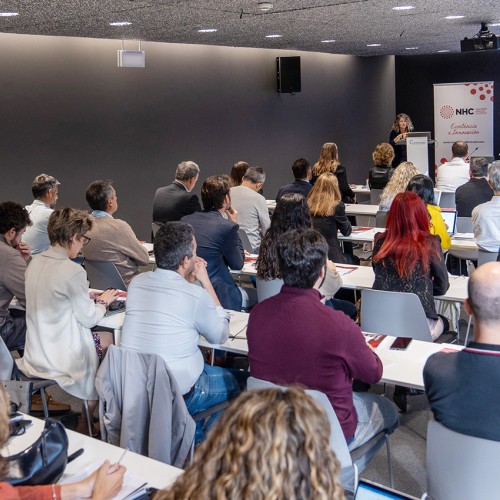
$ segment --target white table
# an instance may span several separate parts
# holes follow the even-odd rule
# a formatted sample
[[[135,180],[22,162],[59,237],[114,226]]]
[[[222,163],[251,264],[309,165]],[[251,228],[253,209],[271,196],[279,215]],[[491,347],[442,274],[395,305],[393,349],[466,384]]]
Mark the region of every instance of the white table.
[[[379,205],[361,204],[345,204],[346,211],[346,215],[353,216],[366,216],[375,217],[379,209]]]
[[[89,466],[96,464],[100,465],[105,459],[109,459],[111,463],[116,463],[125,451],[121,448],[67,429],[68,441],[68,456],[81,448],[85,449],[84,453],[67,465],[66,469],[61,481],[65,482],[73,476]],[[177,468],[130,451],[124,455],[121,464],[127,468],[127,472],[140,477],[151,487],[162,489],[172,484],[178,476],[184,472]],[[2,450],[2,455],[12,455],[25,449],[39,437],[44,427],[44,421],[27,414],[26,418],[33,422],[23,435],[12,438]]]

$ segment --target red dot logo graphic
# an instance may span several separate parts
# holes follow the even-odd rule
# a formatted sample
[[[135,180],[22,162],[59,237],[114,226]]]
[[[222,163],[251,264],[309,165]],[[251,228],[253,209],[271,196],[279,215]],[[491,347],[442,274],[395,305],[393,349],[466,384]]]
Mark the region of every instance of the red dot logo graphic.
[[[454,109],[452,106],[446,105],[441,107],[440,112],[441,117],[445,119],[450,119],[454,114]]]

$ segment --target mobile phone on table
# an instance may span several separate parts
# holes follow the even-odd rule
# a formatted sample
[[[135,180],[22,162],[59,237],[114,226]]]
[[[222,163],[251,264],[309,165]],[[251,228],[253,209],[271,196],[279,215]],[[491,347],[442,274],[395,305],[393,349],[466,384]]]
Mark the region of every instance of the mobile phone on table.
[[[412,340],[411,338],[401,337],[397,337],[390,347],[391,350],[407,350],[408,347]]]

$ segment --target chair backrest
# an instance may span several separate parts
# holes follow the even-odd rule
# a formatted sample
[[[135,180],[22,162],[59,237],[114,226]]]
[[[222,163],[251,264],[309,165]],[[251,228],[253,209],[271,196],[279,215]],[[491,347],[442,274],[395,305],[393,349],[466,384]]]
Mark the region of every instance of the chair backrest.
[[[268,298],[278,294],[280,291],[283,284],[284,283],[282,279],[267,280],[256,277],[257,298],[259,303]]]
[[[457,217],[456,227],[456,231],[459,233],[471,233],[473,232],[472,221],[471,217]]]
[[[327,414],[330,424],[330,445],[340,463],[342,469],[353,466],[345,437],[337,417],[330,402],[325,394],[316,390],[306,390],[306,393],[312,397],[323,407]],[[284,391],[288,388],[263,380],[252,377],[247,378],[247,390],[255,390],[273,388],[278,388]]]
[[[91,288],[102,290],[109,288],[113,288],[125,291],[128,290],[123,280],[114,263],[109,261],[96,261],[85,259],[84,265]]]
[[[478,263],[478,267],[488,262],[496,261],[498,256],[498,252],[491,252],[480,249],[478,249],[478,257],[477,261]]]
[[[370,204],[373,205],[379,205],[380,203],[380,198],[383,191],[382,189],[371,189],[370,192]]]
[[[244,250],[248,251],[249,253],[253,253],[253,250],[249,239],[247,234],[244,230],[240,228],[238,231],[242,244]]]
[[[441,192],[441,197],[439,202],[439,206],[442,208],[451,208],[456,209],[455,194],[455,192]]]
[[[14,360],[3,339],[0,336],[0,380],[10,380],[12,379],[14,364]]]
[[[375,227],[385,228],[386,226],[386,222],[388,214],[388,211],[378,210],[376,214],[376,218]]]
[[[162,225],[161,223],[153,222],[152,225],[152,230],[153,238],[155,237],[157,232],[160,228]]]
[[[412,293],[394,292],[366,289],[361,292],[361,329],[367,332],[388,335],[398,337],[405,337],[432,342],[430,331],[423,307],[418,296]]]
[[[498,498],[500,487],[500,474],[498,474],[498,464],[500,460],[500,442],[487,440],[458,433],[447,428],[438,422],[431,420],[428,425],[427,438],[427,493],[435,500],[455,500],[488,499]],[[476,425],[483,425],[479,421]]]

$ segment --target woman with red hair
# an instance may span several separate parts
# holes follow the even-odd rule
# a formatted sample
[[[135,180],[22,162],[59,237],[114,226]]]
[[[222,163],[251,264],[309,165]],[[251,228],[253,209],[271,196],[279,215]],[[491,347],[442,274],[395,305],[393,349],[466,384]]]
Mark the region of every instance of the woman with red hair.
[[[375,274],[373,289],[390,291],[415,293],[419,297],[427,317],[432,337],[434,341],[443,333],[445,325],[442,318],[436,312],[433,296],[444,294],[449,287],[448,276],[438,237],[430,233],[430,225],[429,216],[425,205],[415,193],[407,191],[397,195],[394,199],[387,217],[386,232],[375,235],[372,262]]]
[[[430,233],[430,220],[425,204],[414,192],[406,191],[396,195],[387,216],[386,231],[375,236],[372,261],[375,274],[373,289],[397,292],[415,293],[419,298],[426,314],[432,338],[436,340],[444,331],[448,330],[448,321],[443,317],[438,315],[435,308],[434,295],[443,295],[449,287],[448,276],[441,248],[439,237]],[[406,395],[408,391],[404,388],[396,386],[393,398],[398,407],[404,412],[406,411]]]

